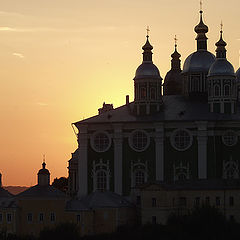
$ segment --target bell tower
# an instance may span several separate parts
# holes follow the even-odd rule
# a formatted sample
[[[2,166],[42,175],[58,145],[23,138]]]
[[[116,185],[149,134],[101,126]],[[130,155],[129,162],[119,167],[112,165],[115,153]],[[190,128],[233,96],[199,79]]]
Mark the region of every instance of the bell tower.
[[[153,64],[152,57],[152,50],[153,48],[149,41],[149,28],[147,28],[147,32],[146,41],[145,45],[142,47],[143,51],[143,61],[141,65],[137,68],[136,73],[134,79],[134,112],[138,115],[148,115],[160,111],[160,107],[162,104],[162,79],[159,72],[158,68]]]

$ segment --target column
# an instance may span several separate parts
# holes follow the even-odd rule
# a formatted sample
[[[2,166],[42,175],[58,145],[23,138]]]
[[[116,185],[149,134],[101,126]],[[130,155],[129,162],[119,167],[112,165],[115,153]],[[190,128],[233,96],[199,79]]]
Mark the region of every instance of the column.
[[[161,123],[159,123],[155,125],[155,147],[156,165],[156,181],[164,181],[164,131],[163,124]]]
[[[85,126],[83,126],[79,128],[78,140],[79,144],[79,148],[78,165],[78,197],[79,199],[88,194],[88,178],[87,159],[88,144],[87,127]]]
[[[201,179],[207,179],[207,122],[197,122],[198,130],[197,136],[198,144],[198,178]]]
[[[116,124],[115,126],[114,124],[114,192],[118,194],[122,195],[122,140],[123,142],[122,135],[122,131],[121,126],[120,124]]]

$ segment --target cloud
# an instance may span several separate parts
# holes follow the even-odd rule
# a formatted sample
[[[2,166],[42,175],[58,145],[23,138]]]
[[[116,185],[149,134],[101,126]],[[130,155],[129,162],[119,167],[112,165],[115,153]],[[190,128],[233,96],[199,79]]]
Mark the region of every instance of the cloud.
[[[9,27],[0,27],[0,31],[9,31],[13,32],[14,31],[18,31],[16,29]]]
[[[25,56],[23,54],[19,53],[13,53],[12,55],[20,58],[24,58]]]
[[[22,17],[25,15],[18,13],[14,12],[0,11],[0,16],[11,16]]]
[[[43,102],[37,102],[36,104],[40,106],[48,106],[50,104]]]

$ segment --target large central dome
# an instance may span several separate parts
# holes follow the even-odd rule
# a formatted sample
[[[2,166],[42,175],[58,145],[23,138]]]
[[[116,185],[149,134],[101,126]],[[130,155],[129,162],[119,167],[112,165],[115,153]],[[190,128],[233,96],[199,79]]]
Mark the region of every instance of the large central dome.
[[[213,54],[208,51],[203,50],[201,51],[197,51],[188,56],[184,63],[183,70],[182,72],[184,73],[189,72],[208,72],[210,67],[214,62],[215,61],[215,57]]]

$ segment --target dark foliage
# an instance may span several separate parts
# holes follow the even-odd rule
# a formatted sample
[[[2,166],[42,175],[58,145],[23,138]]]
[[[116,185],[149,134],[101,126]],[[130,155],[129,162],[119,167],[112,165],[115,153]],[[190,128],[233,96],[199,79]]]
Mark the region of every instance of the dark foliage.
[[[68,178],[64,177],[59,177],[61,178],[55,178],[52,184],[52,186],[60,190],[61,191],[66,192],[68,188]]]
[[[76,240],[80,239],[77,225],[70,223],[63,223],[58,225],[54,228],[47,228],[41,231],[40,233],[39,240],[51,240],[55,239],[60,240]]]

